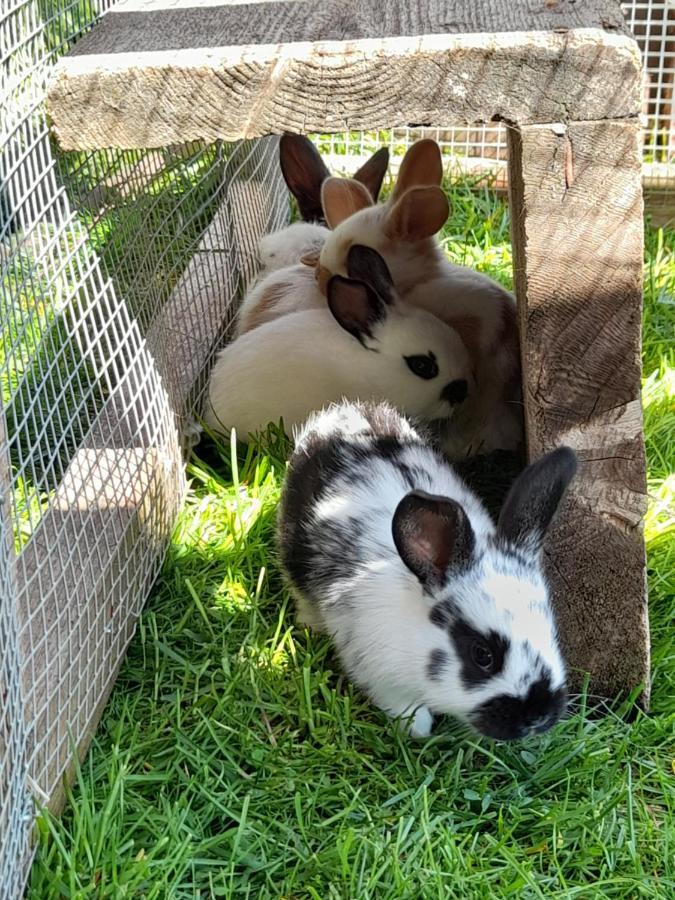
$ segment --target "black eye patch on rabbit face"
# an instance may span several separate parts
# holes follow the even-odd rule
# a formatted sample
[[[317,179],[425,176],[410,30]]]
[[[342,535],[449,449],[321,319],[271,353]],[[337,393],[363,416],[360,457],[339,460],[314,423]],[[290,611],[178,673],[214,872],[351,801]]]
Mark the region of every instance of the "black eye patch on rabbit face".
[[[439,368],[436,356],[432,350],[425,354],[419,354],[402,357],[407,366],[413,374],[422,379],[429,381],[439,376]],[[445,401],[452,407],[460,404],[466,399],[468,392],[468,385],[466,379],[455,379],[444,386],[440,393],[440,400]]]
[[[460,617],[451,619],[447,626],[460,666],[460,676],[465,687],[469,688],[481,686],[503,670],[504,662],[511,643],[507,638],[492,630],[485,633],[478,631]]]
[[[423,354],[404,356],[403,358],[410,371],[418,377],[424,380],[431,380],[437,377],[439,373],[439,369],[436,356],[431,350],[427,354]]]

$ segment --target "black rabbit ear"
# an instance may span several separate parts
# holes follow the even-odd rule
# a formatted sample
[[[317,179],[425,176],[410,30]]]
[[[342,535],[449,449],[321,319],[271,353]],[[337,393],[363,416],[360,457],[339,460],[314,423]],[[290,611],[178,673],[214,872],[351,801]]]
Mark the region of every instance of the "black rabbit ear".
[[[554,516],[567,488],[577,469],[577,457],[569,447],[560,447],[544,456],[524,470],[512,486],[504,503],[497,522],[497,534],[511,543],[523,545],[534,553],[540,550],[545,534]]]
[[[330,174],[314,144],[306,136],[294,134],[284,134],[280,140],[280,163],[284,180],[297,202],[300,213],[303,219],[310,222],[323,222],[324,218],[321,200],[321,186]]]
[[[386,306],[383,300],[367,285],[360,281],[345,278],[339,275],[331,277],[327,286],[327,297],[329,309],[341,327],[363,343],[365,337],[372,337],[372,327],[378,322],[383,321],[386,317]]]
[[[434,496],[421,491],[411,491],[400,501],[393,517],[392,528],[394,542],[401,559],[423,584],[431,586],[442,584],[450,570],[457,570],[466,567],[472,558],[475,542],[475,535],[464,509],[456,502],[448,498]]]
[[[373,200],[377,201],[388,166],[389,160],[389,150],[386,148],[381,148],[362,166],[361,166],[353,176],[354,180],[358,181],[366,187]]]
[[[352,245],[348,251],[347,264],[347,269],[349,277],[363,282],[370,286],[386,303],[391,304],[395,301],[393,281],[386,263],[380,254],[372,248],[361,245]]]

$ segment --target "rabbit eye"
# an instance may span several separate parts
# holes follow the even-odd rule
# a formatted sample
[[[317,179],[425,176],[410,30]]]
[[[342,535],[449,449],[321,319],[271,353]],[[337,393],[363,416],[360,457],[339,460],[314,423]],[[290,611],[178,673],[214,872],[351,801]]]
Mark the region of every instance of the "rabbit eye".
[[[493,668],[493,655],[490,649],[485,644],[478,642],[474,642],[471,649],[471,657],[476,666],[482,670],[489,671]]]
[[[439,370],[435,354],[430,351],[425,355],[415,355],[403,357],[409,369],[417,376],[428,381],[438,376]]]

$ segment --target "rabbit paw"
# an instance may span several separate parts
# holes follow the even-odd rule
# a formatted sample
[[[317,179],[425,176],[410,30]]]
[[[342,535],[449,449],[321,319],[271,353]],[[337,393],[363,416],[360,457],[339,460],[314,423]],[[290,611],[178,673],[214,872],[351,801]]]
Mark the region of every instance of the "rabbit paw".
[[[407,707],[398,713],[392,712],[393,716],[398,718],[398,726],[402,732],[416,739],[425,738],[430,736],[433,725],[433,717],[428,708],[424,706],[417,705]]]
[[[423,706],[417,708],[411,720],[409,731],[411,737],[416,738],[425,738],[431,735],[433,724],[433,717],[428,708]]]

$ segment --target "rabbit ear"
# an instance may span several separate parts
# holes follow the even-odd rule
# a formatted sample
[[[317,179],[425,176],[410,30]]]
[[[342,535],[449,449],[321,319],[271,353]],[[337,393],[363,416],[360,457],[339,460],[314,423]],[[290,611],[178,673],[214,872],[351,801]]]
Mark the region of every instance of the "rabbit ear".
[[[392,199],[396,200],[411,187],[424,186],[438,186],[442,183],[443,171],[442,160],[439,146],[434,140],[424,139],[414,143],[406,153],[400,167],[396,183],[392,192]]]
[[[386,304],[372,289],[362,282],[345,278],[338,275],[329,280],[327,288],[327,297],[329,309],[340,326],[355,337],[362,343],[365,337],[372,337],[372,326],[386,318]]]
[[[449,570],[463,568],[470,562],[475,544],[475,535],[464,509],[456,502],[448,498],[435,496],[416,490],[409,493],[400,501],[393,517],[392,530],[395,546],[403,562],[423,584],[438,585],[444,581]]]
[[[497,522],[497,534],[511,543],[522,545],[535,553],[540,550],[546,531],[577,468],[577,457],[569,447],[561,447],[547,454],[524,470],[512,486],[504,503]]]
[[[334,228],[356,212],[373,205],[372,197],[364,185],[351,179],[331,177],[322,183],[321,198],[324,216],[330,228]]]
[[[394,303],[395,299],[393,281],[386,263],[377,251],[372,248],[360,245],[352,245],[349,250],[347,260],[347,269],[349,277],[363,282],[369,286],[388,304]]]
[[[360,167],[354,175],[354,179],[364,185],[375,202],[377,201],[384,177],[388,168],[389,158],[389,150],[386,148],[381,148],[362,166]]]
[[[392,238],[414,242],[431,236],[442,228],[449,214],[449,203],[443,191],[436,186],[410,188],[394,204],[388,213],[385,224],[385,233]]]
[[[279,143],[281,169],[285,182],[296,200],[302,218],[308,222],[323,221],[323,212],[321,202],[321,185],[331,175],[314,144],[305,136],[294,134],[283,134]]]

